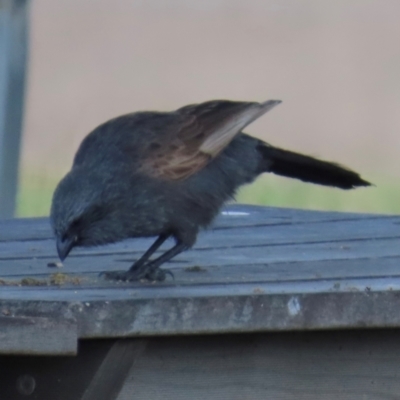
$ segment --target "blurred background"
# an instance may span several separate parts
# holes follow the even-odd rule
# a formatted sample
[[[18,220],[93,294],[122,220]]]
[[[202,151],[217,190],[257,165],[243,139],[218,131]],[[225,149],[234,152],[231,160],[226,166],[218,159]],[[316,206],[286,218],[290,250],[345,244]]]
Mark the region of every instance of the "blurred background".
[[[187,104],[214,99],[261,101],[273,98],[284,100],[281,105],[247,128],[246,132],[279,146],[338,162],[358,171],[377,186],[348,192],[309,185],[267,175],[239,193],[238,202],[321,209],[391,213],[400,213],[400,171],[399,167],[400,141],[400,2],[396,0],[339,0],[331,1],[309,0],[78,0],[35,0],[31,2],[30,49],[17,210],[18,216],[47,215],[55,185],[70,167],[74,153],[83,137],[99,124],[112,117],[137,110],[171,110]]]

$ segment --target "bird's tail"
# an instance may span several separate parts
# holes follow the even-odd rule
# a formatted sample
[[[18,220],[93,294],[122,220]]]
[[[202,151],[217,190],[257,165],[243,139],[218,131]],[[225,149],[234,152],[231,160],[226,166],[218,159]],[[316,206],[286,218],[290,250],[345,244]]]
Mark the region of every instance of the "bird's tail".
[[[298,179],[303,181],[321,185],[337,187],[343,189],[350,189],[361,186],[370,186],[371,184],[361,178],[359,174],[337,164],[332,162],[322,161],[312,157],[274,147],[260,141],[259,149],[263,156],[262,171],[269,172],[282,176]]]

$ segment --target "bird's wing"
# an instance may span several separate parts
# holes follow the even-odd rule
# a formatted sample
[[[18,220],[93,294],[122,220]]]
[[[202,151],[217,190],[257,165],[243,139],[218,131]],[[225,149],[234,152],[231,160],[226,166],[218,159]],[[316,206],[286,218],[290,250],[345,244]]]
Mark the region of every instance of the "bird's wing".
[[[219,154],[246,126],[281,102],[278,100],[270,100],[263,103],[249,102],[237,102],[221,100],[186,106],[176,111],[179,122],[170,134],[155,136],[142,158],[141,168],[143,172],[152,176],[170,180],[183,180],[203,168],[208,162]]]

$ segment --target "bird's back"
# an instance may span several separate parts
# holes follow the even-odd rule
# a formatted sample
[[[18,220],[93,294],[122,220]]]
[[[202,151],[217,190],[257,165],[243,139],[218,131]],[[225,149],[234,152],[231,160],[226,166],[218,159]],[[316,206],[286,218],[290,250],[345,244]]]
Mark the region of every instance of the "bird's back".
[[[88,134],[82,142],[74,158],[73,166],[97,165],[98,167],[99,163],[105,163],[114,168],[122,165],[125,163],[133,166],[142,160],[144,156],[148,151],[155,139],[161,135],[166,135],[173,130],[178,121],[171,113],[153,112],[138,112],[121,116],[110,120],[94,129],[91,133]]]
[[[172,179],[168,176],[155,175],[145,169],[148,156],[155,158],[159,152],[163,156],[163,150],[160,146],[179,146],[182,141],[178,135],[192,120],[188,114],[177,112],[138,112],[115,118],[101,125],[91,132],[83,141],[75,156],[73,168],[79,168],[83,173],[101,169],[109,175],[111,180],[122,180],[130,183],[132,199],[149,196],[158,201],[154,208],[155,213],[162,209],[163,213],[167,212],[173,225],[175,220],[201,226],[208,225],[223,204],[232,197],[238,187],[253,180],[259,173],[260,154],[256,151],[259,140],[243,134],[237,135],[223,151],[212,159],[208,158],[205,166],[194,173],[181,179]],[[193,130],[197,129],[197,125],[193,124]],[[145,187],[142,182],[146,182]]]

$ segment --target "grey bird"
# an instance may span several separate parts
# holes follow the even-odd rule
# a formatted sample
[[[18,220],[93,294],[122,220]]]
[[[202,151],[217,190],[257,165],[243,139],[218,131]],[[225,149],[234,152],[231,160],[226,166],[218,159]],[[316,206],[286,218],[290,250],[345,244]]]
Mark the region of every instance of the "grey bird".
[[[51,222],[57,242],[57,248],[60,259],[64,260],[73,248],[79,246],[97,246],[137,237],[157,237],[153,245],[126,271],[112,271],[104,273],[105,278],[112,280],[134,281],[143,279],[161,281],[165,279],[169,271],[159,266],[194,245],[199,230],[208,226],[214,219],[225,202],[232,198],[239,187],[252,182],[260,174],[268,172],[317,184],[347,189],[371,185],[356,173],[337,164],[278,148],[241,132],[245,127],[281,102],[276,100],[270,100],[262,103],[215,100],[199,104],[189,105],[172,112],[137,112],[121,116],[104,123],[88,134],[81,144],[75,156],[72,168],[57,186],[53,197],[51,211]],[[170,237],[175,239],[175,245],[158,257],[150,259],[154,252]]]

